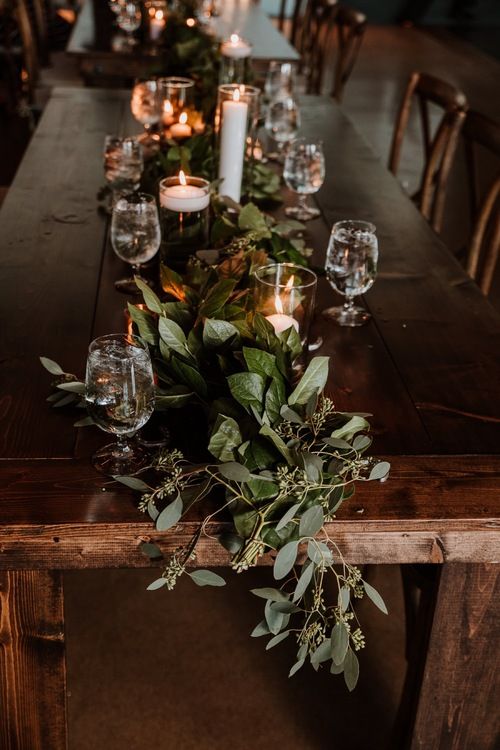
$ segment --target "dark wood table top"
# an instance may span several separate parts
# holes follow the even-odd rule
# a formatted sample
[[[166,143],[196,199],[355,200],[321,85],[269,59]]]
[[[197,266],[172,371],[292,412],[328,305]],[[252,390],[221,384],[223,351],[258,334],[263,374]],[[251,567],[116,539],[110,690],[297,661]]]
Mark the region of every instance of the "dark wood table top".
[[[221,39],[236,31],[253,44],[252,57],[258,62],[265,62],[271,60],[298,61],[299,54],[276,28],[260,5],[252,0],[225,0],[221,4],[220,15],[210,21],[216,36]],[[119,58],[124,62],[131,58],[139,58],[154,59],[154,47],[147,44],[137,46],[130,51],[124,50],[117,52],[112,46],[112,37],[121,33],[114,22],[116,17],[109,8],[108,3],[101,0],[86,0],[78,17],[66,50],[69,54],[90,60],[111,57]]]
[[[374,316],[369,324],[359,329],[342,329],[318,316],[316,327],[325,340],[320,354],[332,357],[328,390],[341,410],[373,413],[374,454],[390,457],[393,468],[388,482],[364,484],[342,510],[332,532],[352,562],[491,561],[498,550],[500,318],[440,241],[333,100],[309,97],[303,101],[303,133],[325,140],[327,180],[316,198],[324,216],[308,224],[309,238],[321,263],[332,222],[341,218],[365,218],[377,224],[380,249],[379,276],[364,301]],[[136,133],[140,128],[131,118],[128,92],[82,89],[56,89],[46,109],[0,213],[0,278],[2,311],[0,425],[0,567],[75,567],[149,564],[138,550],[141,539],[156,538],[166,548],[179,543],[179,536],[156,534],[148,520],[136,511],[132,494],[95,474],[88,461],[93,449],[108,438],[97,430],[72,426],[78,415],[48,407],[50,376],[39,365],[38,355],[53,357],[68,371],[83,375],[88,344],[95,336],[124,329],[125,298],[113,288],[124,266],[107,245],[107,222],[97,211],[96,194],[103,183],[102,148],[106,133]],[[319,279],[318,311],[338,301],[325,280]],[[206,561],[223,562],[216,543],[206,542]],[[196,519],[183,523],[179,535],[187,535]]]

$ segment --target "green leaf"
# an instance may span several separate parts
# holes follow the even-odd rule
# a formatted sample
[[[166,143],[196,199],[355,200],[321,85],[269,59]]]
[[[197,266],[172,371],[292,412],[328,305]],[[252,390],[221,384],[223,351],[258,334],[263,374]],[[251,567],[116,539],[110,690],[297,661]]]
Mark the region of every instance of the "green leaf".
[[[230,461],[234,459],[233,451],[242,443],[242,438],[238,424],[233,418],[219,414],[210,438],[208,449],[213,456],[221,461]]]
[[[311,562],[304,568],[296,586],[293,596],[292,601],[297,602],[301,599],[308,587],[312,579],[313,573],[314,573],[315,565]]]
[[[233,533],[229,532],[223,532],[218,538],[219,542],[226,550],[232,554],[236,554],[242,547],[245,541],[239,536]]]
[[[226,585],[226,581],[219,575],[210,570],[201,569],[199,570],[193,571],[187,573],[198,586],[211,586],[220,587]]]
[[[274,377],[266,393],[265,400],[265,411],[270,421],[271,425],[275,424],[280,418],[280,411],[282,406],[286,399],[284,380],[280,377]]]
[[[163,555],[159,547],[155,543],[150,543],[142,542],[140,545],[140,549],[143,554],[150,559],[154,560],[155,559],[163,558]]]
[[[324,563],[330,566],[333,562],[333,555],[329,547],[323,542],[319,542],[315,540],[310,540],[308,544],[308,548],[307,550],[309,559],[315,563],[320,564]]]
[[[324,523],[324,516],[322,507],[318,505],[314,505],[305,511],[300,520],[299,533],[301,537],[314,537],[321,529]]]
[[[62,398],[55,403],[53,404],[53,408],[59,408],[75,402],[76,398],[75,394],[71,393],[70,393],[66,395],[62,395]]]
[[[183,509],[183,504],[181,496],[179,494],[176,499],[165,508],[159,515],[156,520],[156,529],[159,531],[165,531],[171,528],[178,523],[182,515]]]
[[[251,480],[246,484],[252,496],[252,498],[260,500],[275,497],[279,492],[279,487],[272,482],[262,478],[253,476]]]
[[[308,478],[311,482],[320,483],[321,481],[323,469],[323,461],[320,456],[303,451],[301,454],[302,461]]]
[[[211,287],[205,299],[199,309],[199,316],[211,318],[224,306],[231,295],[236,284],[236,279],[223,279]]]
[[[276,526],[276,531],[279,531],[287,525],[294,517],[300,507],[301,501],[291,506],[282,517],[278,522]]]
[[[306,404],[312,395],[322,392],[326,384],[328,376],[329,357],[315,357],[310,362],[304,374],[296,387],[288,399],[288,403],[291,407],[295,404]]]
[[[266,646],[266,650],[268,650],[279,644],[281,642],[287,638],[290,632],[291,631],[287,630],[275,636],[268,642]]]
[[[359,435],[354,438],[353,444],[353,448],[358,451],[361,452],[366,449],[370,446],[372,441],[368,436],[364,435]]]
[[[173,386],[170,393],[165,394],[165,393],[156,394],[155,401],[155,410],[162,411],[174,408],[179,408],[183,406],[193,398],[194,394],[187,386]]]
[[[350,599],[350,588],[347,586],[342,586],[339,591],[338,598],[338,605],[342,613],[346,611],[349,605]]]
[[[41,363],[44,368],[54,375],[63,375],[64,372],[58,363],[53,360],[46,357],[40,356],[39,358]]]
[[[315,650],[311,656],[311,662],[312,666],[317,665],[331,658],[331,642],[329,638],[323,641]]]
[[[270,631],[268,626],[266,620],[262,620],[253,630],[251,633],[251,637],[259,637],[265,635],[269,635]]]
[[[204,399],[207,395],[207,386],[205,381],[197,369],[174,356],[169,363],[170,368],[177,380],[191,388],[200,396]]]
[[[74,423],[73,424],[74,427],[82,427],[91,426],[96,424],[93,419],[89,416],[87,416],[78,421]]]
[[[331,652],[334,663],[338,665],[343,663],[346,656],[349,643],[349,635],[346,627],[343,622],[337,622],[332,631],[331,640],[332,651]]]
[[[344,663],[344,679],[349,691],[352,692],[356,686],[359,676],[359,662],[357,657],[353,650],[349,649],[346,655]]]
[[[239,338],[239,331],[233,324],[224,320],[220,320],[208,318],[205,322],[203,330],[203,343],[208,348],[217,348],[222,346],[231,341]]]
[[[151,498],[148,502],[147,506],[147,510],[148,514],[152,520],[153,521],[155,522],[159,515],[159,512],[156,506],[153,498]]]
[[[190,355],[187,349],[187,342],[186,337],[181,327],[177,323],[162,316],[159,320],[158,327],[159,333],[162,340],[168,348],[185,357]]]
[[[271,607],[272,603],[269,599],[266,603],[264,613],[265,611],[265,618],[270,631],[274,635],[278,634],[282,627],[286,616],[285,614],[274,611]]]
[[[114,475],[113,478],[117,481],[134,490],[145,492],[151,489],[145,482],[141,480],[136,477],[130,476],[124,476]]]
[[[57,386],[58,389],[61,390],[79,394],[84,395],[86,391],[85,383],[76,381],[72,382],[62,383]]]
[[[388,615],[388,610],[384,601],[382,597],[376,589],[369,584],[363,580],[363,584],[365,591],[367,595],[371,600],[384,614]]]
[[[324,438],[323,441],[325,444],[337,449],[342,450],[352,450],[352,446],[346,441],[342,439],[329,437],[331,438]]]
[[[291,669],[288,676],[291,677],[297,672],[298,672],[305,662],[305,658],[302,658],[295,663]]]
[[[280,580],[288,575],[288,574],[293,568],[296,561],[298,550],[298,541],[291,541],[279,550],[275,560],[273,573],[276,580]]]
[[[344,665],[343,663],[339,665],[335,664],[336,663],[332,661],[332,663],[330,669],[330,673],[335,675],[340,674],[344,671]]]
[[[140,336],[144,341],[152,346],[157,346],[159,337],[157,321],[153,315],[146,310],[141,309],[129,302],[127,304],[129,316],[137,328]]]
[[[352,438],[359,431],[369,429],[370,425],[364,418],[357,416],[352,416],[349,420],[343,427],[339,428],[332,432],[332,438],[340,438],[348,440]]]
[[[252,477],[251,473],[246,467],[239,463],[234,461],[231,461],[217,466],[217,471],[223,476],[231,481],[242,482],[248,482]]]
[[[390,463],[386,462],[378,462],[372,469],[368,478],[370,480],[382,480],[386,478],[389,472],[390,468]]]
[[[162,312],[162,305],[159,299],[153,290],[138,276],[134,276],[134,280],[137,286],[142,293],[144,302],[150,311],[161,314]]]
[[[284,602],[273,602],[271,606],[273,610],[281,613],[288,614],[299,612],[300,610],[297,605],[289,601]]]
[[[278,436],[276,432],[266,425],[264,425],[259,429],[259,434],[268,438],[269,438],[281,454],[289,464],[293,463],[292,455],[290,451],[280,436]]]
[[[161,588],[167,584],[167,579],[162,577],[157,579],[150,584],[147,588],[148,591],[152,591]]]
[[[265,383],[263,378],[256,373],[246,373],[237,373],[227,377],[227,381],[233,398],[245,407],[247,407],[252,404],[261,408],[263,399]]]
[[[270,377],[276,372],[276,360],[275,356],[268,352],[259,349],[248,347],[243,347],[243,353],[249,372],[254,372],[264,377]]]
[[[281,408],[280,413],[283,419],[291,423],[304,424],[303,420],[297,412],[293,410],[285,403]]]
[[[270,235],[264,215],[254,203],[247,203],[241,210],[238,219],[238,226],[241,230],[262,233],[261,236],[268,236]]]
[[[289,602],[289,597],[278,589],[269,587],[253,589],[252,588],[251,593],[258,597],[275,602]]]

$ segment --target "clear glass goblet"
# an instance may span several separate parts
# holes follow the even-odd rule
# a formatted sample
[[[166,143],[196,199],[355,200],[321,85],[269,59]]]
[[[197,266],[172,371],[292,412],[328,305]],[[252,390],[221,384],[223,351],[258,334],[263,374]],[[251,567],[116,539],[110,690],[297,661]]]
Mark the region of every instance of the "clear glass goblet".
[[[139,188],[143,166],[143,153],[141,145],[136,138],[124,138],[116,136],[106,136],[104,150],[104,164],[105,178],[111,189],[112,195],[110,210],[115,201],[122,195],[129,193]]]
[[[264,89],[266,97],[270,102],[289,97],[293,97],[295,85],[295,66],[290,62],[271,61],[267,71]]]
[[[354,220],[339,221],[333,226],[327,252],[325,267],[327,277],[331,285],[337,292],[346,297],[346,301],[343,306],[329,308],[323,311],[324,316],[335,321],[341,326],[353,327],[362,325],[370,319],[370,313],[363,308],[354,305],[354,297],[366,293],[374,283],[377,271],[378,253],[378,245],[375,226],[369,222]]]
[[[117,18],[117,23],[120,29],[126,33],[127,37],[127,43],[129,46],[133,46],[137,43],[133,36],[133,35],[136,30],[140,28],[142,20],[142,14],[140,2],[133,2],[127,1],[122,7]]]
[[[105,446],[94,454],[92,461],[95,468],[109,475],[120,475],[133,474],[144,465],[147,459],[147,453],[138,446],[130,444],[128,439],[148,421],[154,409],[155,396],[152,364],[147,346],[137,337],[126,334],[112,334],[95,339],[90,346],[87,360],[85,401],[89,415],[101,429],[117,436],[117,442]]]
[[[285,144],[294,139],[300,127],[300,109],[296,100],[292,97],[287,97],[271,102],[266,116],[265,127],[267,131],[277,143],[277,153],[267,153],[268,158],[278,161],[283,164]]]
[[[161,233],[157,205],[154,196],[144,193],[135,193],[118,198],[113,208],[111,224],[111,243],[114,251],[120,259],[132,265],[134,275],[142,278],[140,274],[141,265],[152,259],[159,249],[161,240]],[[138,294],[138,289],[133,277],[129,277],[115,282],[115,288],[128,294]],[[149,283],[144,278],[144,283]]]
[[[298,205],[287,207],[285,211],[286,215],[301,221],[306,221],[319,216],[320,212],[318,208],[309,206],[307,202],[308,196],[318,191],[321,187],[325,178],[325,162],[322,141],[309,141],[303,138],[298,138],[291,143],[286,154],[283,176],[288,188],[299,195]]]
[[[145,132],[138,136],[138,140],[141,144],[149,149],[159,146],[159,136],[151,132],[152,126],[158,124],[160,120],[162,112],[162,101],[159,92],[158,82],[155,78],[136,81],[131,96],[131,110],[134,117],[137,121],[143,125]]]

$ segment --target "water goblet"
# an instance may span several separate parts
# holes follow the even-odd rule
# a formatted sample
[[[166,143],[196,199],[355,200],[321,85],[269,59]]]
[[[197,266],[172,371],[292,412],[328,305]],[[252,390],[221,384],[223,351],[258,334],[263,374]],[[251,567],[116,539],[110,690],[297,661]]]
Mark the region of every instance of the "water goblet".
[[[127,194],[139,188],[143,165],[143,155],[142,148],[136,138],[124,138],[116,136],[106,136],[104,151],[104,163],[105,177],[112,191],[112,198],[111,205],[122,195]]]
[[[369,222],[354,220],[337,221],[333,226],[328,247],[325,266],[327,277],[331,285],[337,292],[346,297],[346,301],[343,306],[330,308],[323,311],[324,316],[335,321],[341,326],[353,327],[362,325],[370,319],[370,313],[363,308],[354,305],[353,298],[368,291],[374,283],[377,271],[378,251],[378,245],[375,226]]]
[[[87,359],[85,400],[88,412],[96,424],[103,430],[117,436],[117,442],[107,445],[96,452],[92,460],[94,466],[105,473],[112,475],[133,474],[144,465],[147,455],[139,446],[131,445],[128,439],[148,421],[154,409],[155,394],[152,364],[147,346],[138,337],[127,334],[111,334],[95,339],[90,345]]]
[[[120,259],[132,265],[135,275],[141,278],[140,273],[141,264],[145,263],[152,259],[160,247],[161,235],[157,205],[154,196],[144,193],[135,193],[118,198],[113,208],[111,224],[111,243],[114,251]],[[138,289],[132,277],[116,281],[115,286],[118,290],[130,294],[138,294]]]
[[[266,131],[270,134],[277,144],[277,153],[272,153],[266,154],[269,158],[283,163],[284,159],[284,152],[285,144],[295,138],[300,126],[300,112],[299,105],[293,97],[286,97],[275,101],[271,103],[267,112],[265,124]]]
[[[287,207],[285,211],[286,215],[301,221],[307,221],[320,215],[318,208],[307,205],[308,196],[318,191],[324,182],[325,174],[325,160],[321,141],[309,141],[303,138],[298,138],[291,143],[286,153],[283,176],[287,187],[298,194],[298,205]]]
[[[287,62],[271,61],[267,71],[264,89],[268,101],[271,102],[288,97],[293,97],[295,84],[295,66],[291,63]]]
[[[151,133],[151,127],[159,122],[161,117],[162,102],[160,97],[158,83],[155,78],[136,81],[131,96],[131,110],[134,117],[137,121],[143,125],[145,132],[138,136],[137,140],[148,149],[157,148],[159,144],[159,136]]]
[[[126,0],[109,0],[109,6],[111,10],[115,15],[119,15],[123,10],[126,4]]]
[[[122,6],[122,7],[117,18],[117,23],[120,29],[126,33],[127,37],[127,44],[131,47],[137,43],[132,34],[140,28],[142,20],[141,3],[128,1]]]

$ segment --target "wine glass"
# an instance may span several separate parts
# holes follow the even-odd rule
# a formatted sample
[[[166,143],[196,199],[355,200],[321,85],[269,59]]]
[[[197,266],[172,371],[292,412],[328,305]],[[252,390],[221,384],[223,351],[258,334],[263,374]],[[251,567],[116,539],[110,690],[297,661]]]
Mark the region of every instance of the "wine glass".
[[[293,97],[289,96],[271,102],[266,116],[265,127],[267,131],[277,143],[277,153],[269,153],[268,157],[277,161],[284,162],[284,150],[285,144],[293,139],[298,131],[300,126],[300,112],[299,105]]]
[[[264,88],[267,99],[271,102],[288,97],[293,97],[295,84],[295,66],[291,63],[285,63],[277,61],[271,61],[268,68]]]
[[[161,108],[162,102],[160,97],[158,83],[156,79],[152,78],[150,79],[136,81],[131,97],[131,110],[134,117],[137,121],[143,125],[145,132],[138,137],[138,141],[144,146],[150,148],[158,146],[159,136],[151,133],[151,126],[159,122],[161,115]]]
[[[308,195],[315,193],[321,188],[325,177],[325,162],[322,141],[312,141],[302,138],[298,138],[291,143],[286,153],[283,176],[287,187],[299,195],[298,205],[288,207],[284,210],[287,216],[303,221],[315,218],[321,214],[318,208],[307,205]]]
[[[87,360],[85,400],[89,415],[102,430],[116,435],[117,442],[105,446],[95,453],[92,460],[94,466],[105,473],[112,475],[121,475],[132,474],[144,465],[148,455],[140,447],[129,443],[128,439],[148,421],[154,409],[155,396],[152,364],[147,346],[136,336],[125,334],[112,334],[95,339],[90,346]]]
[[[109,0],[109,6],[111,10],[115,15],[119,15],[123,10],[126,4],[126,0]]]
[[[116,136],[106,136],[104,151],[104,163],[105,177],[112,191],[112,204],[122,195],[138,189],[140,182],[143,166],[143,154],[141,145],[136,138],[124,138]]]
[[[119,198],[113,208],[111,224],[111,244],[117,256],[122,260],[132,265],[136,276],[140,277],[140,265],[152,259],[159,249],[161,239],[161,235],[157,205],[154,196],[144,193],[133,193]],[[138,294],[138,289],[133,277],[129,277],[115,282],[115,287],[120,291],[130,294]]]
[[[127,1],[122,7],[117,18],[117,23],[120,29],[126,33],[127,37],[127,44],[132,47],[136,42],[132,34],[141,26],[142,16],[141,7],[140,3]]]
[[[362,325],[368,321],[371,316],[365,309],[354,305],[353,298],[368,291],[373,284],[376,276],[378,256],[378,245],[375,226],[369,222],[354,220],[337,221],[333,226],[327,252],[325,268],[328,280],[336,291],[346,297],[346,303],[340,307],[333,307],[323,311],[323,315],[334,320],[341,326],[353,327]]]

